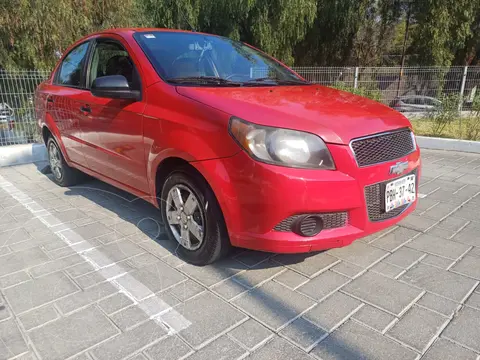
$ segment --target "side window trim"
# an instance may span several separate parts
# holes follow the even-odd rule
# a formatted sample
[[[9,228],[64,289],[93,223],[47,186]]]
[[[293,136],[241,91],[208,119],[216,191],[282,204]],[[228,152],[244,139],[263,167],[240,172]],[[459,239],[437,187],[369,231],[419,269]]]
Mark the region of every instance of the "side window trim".
[[[142,81],[140,73],[138,67],[135,63],[133,58],[130,53],[126,48],[121,41],[110,37],[99,37],[92,40],[89,51],[88,57],[88,61],[86,62],[87,66],[85,70],[85,88],[90,91],[90,76],[91,68],[96,49],[98,44],[103,42],[110,43],[114,43],[120,45],[123,49],[128,55],[135,69],[135,72],[138,78],[140,86],[140,91],[143,95],[142,86]]]
[[[62,59],[55,73],[53,81],[53,85],[58,86],[71,88],[78,89],[86,90],[86,72],[87,66],[90,60],[91,53],[92,47],[92,41],[93,40],[89,39],[79,44],[70,50]],[[63,62],[69,55],[72,52],[80,46],[84,45],[84,44],[88,43],[88,46],[86,54],[86,60],[83,65],[82,70],[81,77],[80,86],[76,86],[63,84],[58,81],[62,68]]]

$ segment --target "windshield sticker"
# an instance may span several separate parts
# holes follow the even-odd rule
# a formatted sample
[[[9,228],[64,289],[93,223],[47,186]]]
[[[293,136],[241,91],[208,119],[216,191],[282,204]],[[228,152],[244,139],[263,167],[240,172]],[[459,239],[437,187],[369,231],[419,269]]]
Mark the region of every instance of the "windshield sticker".
[[[151,34],[145,34],[144,37],[150,39],[154,39],[155,37],[155,35]]]

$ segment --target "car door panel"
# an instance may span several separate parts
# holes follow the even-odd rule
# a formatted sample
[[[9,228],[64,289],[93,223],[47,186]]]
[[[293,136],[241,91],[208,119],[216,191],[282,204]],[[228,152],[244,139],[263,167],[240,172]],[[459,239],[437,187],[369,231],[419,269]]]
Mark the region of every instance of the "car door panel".
[[[87,164],[94,171],[143,192],[148,192],[149,188],[146,172],[146,163],[143,148],[143,114],[146,104],[145,99],[138,101],[95,97],[89,91],[82,105],[84,109],[81,120],[81,126],[84,143],[84,152]],[[125,65],[125,57],[130,59],[129,66],[135,66],[120,38],[96,38],[96,43],[90,59],[88,83],[91,84],[95,78],[108,75],[121,74],[122,68],[118,74],[116,66]],[[110,60],[115,60],[111,67]],[[136,75],[141,76],[137,69]]]

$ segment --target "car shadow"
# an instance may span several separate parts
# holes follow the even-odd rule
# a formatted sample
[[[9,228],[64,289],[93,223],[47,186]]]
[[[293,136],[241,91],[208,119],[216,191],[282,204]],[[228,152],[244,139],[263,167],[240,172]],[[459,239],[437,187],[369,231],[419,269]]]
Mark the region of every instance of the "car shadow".
[[[65,196],[76,197],[80,196],[101,207],[119,219],[134,225],[138,229],[137,236],[146,236],[157,243],[174,256],[181,258],[176,251],[178,245],[168,239],[161,223],[159,210],[149,203],[141,199],[98,180],[94,179],[81,185],[66,188]],[[207,266],[212,271],[228,282],[231,289],[244,293],[238,296],[243,296],[247,293],[256,306],[260,306],[281,318],[286,323],[299,316],[298,311],[286,305],[281,296],[264,291],[263,287],[253,282],[247,277],[242,277],[240,283],[229,279],[243,270],[252,268],[259,269],[267,269],[284,265],[297,264],[317,254],[315,253],[284,255],[280,264],[267,259],[275,259],[276,254],[267,254],[256,251],[234,248],[228,258]],[[328,354],[333,358],[341,360],[349,360],[363,358],[361,353],[341,341],[334,335],[329,335],[324,341],[328,341]],[[299,336],[315,337],[312,325],[306,321],[294,321],[289,324],[290,332]],[[152,220],[150,225],[156,224],[157,228],[153,226],[145,226],[144,219]],[[317,329],[319,338],[325,335],[325,331]],[[89,217],[96,217],[94,213],[89,213]],[[236,260],[241,255],[243,262]],[[244,264],[250,260],[252,260],[249,265]]]

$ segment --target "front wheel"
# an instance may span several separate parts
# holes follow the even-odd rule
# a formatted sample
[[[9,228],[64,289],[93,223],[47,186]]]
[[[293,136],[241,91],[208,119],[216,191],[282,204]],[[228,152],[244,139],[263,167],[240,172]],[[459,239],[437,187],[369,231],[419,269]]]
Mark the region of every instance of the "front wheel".
[[[196,265],[204,265],[212,263],[227,254],[230,245],[222,213],[213,192],[202,178],[190,170],[186,169],[172,172],[164,183],[161,194],[161,206],[162,218],[170,238],[179,244],[178,253],[189,262]]]

